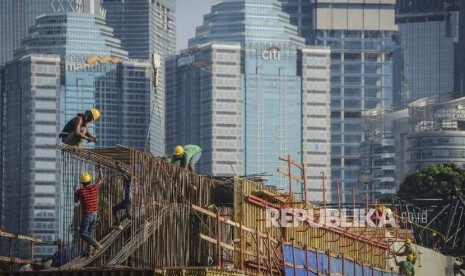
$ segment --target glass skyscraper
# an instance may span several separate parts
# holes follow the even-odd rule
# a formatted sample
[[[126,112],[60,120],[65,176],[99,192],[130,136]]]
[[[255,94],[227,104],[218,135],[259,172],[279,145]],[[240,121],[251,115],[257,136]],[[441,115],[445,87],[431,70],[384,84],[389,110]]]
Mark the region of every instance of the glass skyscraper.
[[[48,0],[4,0],[0,2],[0,67],[8,61],[12,59],[14,50],[20,47],[21,39],[25,37],[28,32],[28,28],[34,25],[36,16],[43,14],[43,13],[53,11]]]
[[[76,181],[63,179],[60,173],[60,153],[48,145],[58,143],[58,134],[66,123],[78,113],[93,107],[100,109],[101,117],[90,131],[97,136],[99,143],[95,146],[110,147],[120,144],[144,150],[149,129],[150,119],[150,112],[153,108],[151,82],[153,71],[150,60],[128,59],[127,52],[122,49],[120,41],[113,36],[112,29],[105,25],[104,12],[95,0],[94,6],[80,5],[81,1],[75,1],[76,12],[58,12],[45,14],[38,17],[36,25],[30,28],[29,35],[23,41],[22,47],[17,51],[13,60],[5,64],[4,101],[4,112],[2,117],[3,141],[4,178],[2,186],[9,193],[4,198],[4,228],[12,232],[34,235],[45,240],[57,240],[66,230],[66,222],[71,220],[62,216],[64,208],[73,208],[72,204],[64,204],[64,200],[61,196],[65,181]],[[53,254],[54,247],[39,246],[34,248],[37,256],[45,256]],[[94,147],[84,142],[85,147]]]
[[[225,0],[213,4],[210,13],[204,16],[204,23],[196,29],[196,37],[189,39],[189,48],[171,59],[167,68],[167,94],[174,96],[167,98],[167,127],[167,139],[167,146],[172,149],[176,144],[199,144],[203,149],[198,171],[219,175],[249,175],[265,173],[269,184],[287,190],[289,179],[276,171],[280,168],[287,171],[287,164],[278,158],[289,155],[296,163],[303,163],[307,168],[306,177],[310,199],[322,201],[321,171],[330,177],[329,162],[329,60],[330,52],[327,47],[305,47],[304,40],[297,35],[296,27],[289,24],[289,17],[283,13],[279,2],[249,0],[237,1]],[[293,192],[301,192],[303,187],[293,184]],[[294,169],[291,174],[300,175]]]
[[[339,180],[343,187],[343,199],[350,199],[352,186],[361,191],[364,187],[358,181],[359,174],[362,168],[360,162],[360,144],[364,139],[364,133],[362,129],[362,111],[377,108],[386,111],[392,110],[393,68],[393,54],[396,49],[395,35],[397,30],[395,23],[395,0],[382,0],[375,3],[358,3],[344,0],[312,1],[296,0],[298,1],[280,0],[283,5],[283,10],[289,14],[292,22],[298,26],[299,32],[306,40],[307,45],[316,45],[329,46],[331,50],[331,173],[333,181]]]
[[[397,7],[396,22],[399,28],[403,62],[403,91],[398,106],[406,108],[408,104],[417,100],[428,97],[437,97],[438,101],[443,102],[463,96],[465,91],[463,72],[465,56],[463,52],[464,39],[462,37],[465,31],[465,27],[460,28],[461,23],[464,12],[459,10],[460,5],[454,0],[437,1],[427,0],[420,1],[416,0],[399,0]]]
[[[2,0],[0,3],[0,98],[0,118],[4,119],[2,115],[4,110],[3,103],[3,95],[1,90],[4,85],[4,71],[3,66],[5,63],[13,58],[14,50],[20,47],[21,39],[27,35],[29,27],[35,24],[35,17],[48,11],[51,11],[51,7],[48,4],[48,0]],[[0,221],[1,221],[3,211],[2,194],[2,187],[0,183]],[[0,127],[0,145],[3,145],[3,129]],[[3,172],[3,160],[0,159],[0,172]],[[3,175],[4,174],[0,173],[0,182],[2,184]],[[6,151],[0,147],[0,152]]]
[[[102,4],[106,11],[106,19],[107,25],[113,28],[115,37],[121,40],[122,48],[128,51],[128,57],[134,59],[152,59],[154,70],[154,87],[155,91],[153,100],[154,104],[154,109],[147,111],[151,113],[151,129],[149,145],[151,152],[157,155],[165,155],[165,135],[164,131],[165,119],[165,67],[164,62],[167,56],[175,54],[176,48],[175,36],[176,38],[175,20],[176,0],[102,0]],[[160,66],[157,66],[153,58],[153,54],[160,57]]]

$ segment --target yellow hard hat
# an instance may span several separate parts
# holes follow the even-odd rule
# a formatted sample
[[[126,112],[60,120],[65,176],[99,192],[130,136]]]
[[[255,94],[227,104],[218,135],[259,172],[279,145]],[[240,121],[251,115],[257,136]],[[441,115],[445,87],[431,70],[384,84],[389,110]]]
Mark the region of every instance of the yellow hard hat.
[[[91,179],[92,179],[90,174],[88,172],[84,172],[80,174],[80,182],[84,184],[86,184],[90,183]]]
[[[411,244],[411,239],[406,239],[405,242],[405,244]]]
[[[414,257],[412,254],[408,254],[407,256],[407,260],[411,262],[413,261]]]
[[[386,214],[389,216],[391,216],[393,213],[391,209],[390,208],[386,208]]]
[[[91,115],[92,113],[93,121],[94,121],[98,120],[100,116],[100,114],[99,110],[95,109],[97,108],[92,108],[91,110],[90,108]]]
[[[178,145],[178,146],[175,147],[173,151],[173,155],[178,156],[183,154],[184,152],[184,151],[183,147]]]

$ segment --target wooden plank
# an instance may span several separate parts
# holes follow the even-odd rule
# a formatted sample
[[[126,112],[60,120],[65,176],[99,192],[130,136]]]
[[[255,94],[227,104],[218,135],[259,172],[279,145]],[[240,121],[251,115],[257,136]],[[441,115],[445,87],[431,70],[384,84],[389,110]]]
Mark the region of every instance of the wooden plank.
[[[216,218],[216,214],[201,207],[193,204],[191,205],[193,210],[200,212],[213,217]],[[241,227],[240,224],[220,216],[220,220],[223,222],[228,224],[239,228]],[[257,231],[248,227],[244,226],[242,226],[242,229],[245,231],[255,234],[257,233]],[[261,237],[265,237],[266,239],[267,235],[266,234],[259,232],[258,231],[258,235]],[[278,243],[278,241],[276,239],[270,238],[270,240],[276,243]]]
[[[126,228],[131,224],[131,220],[127,219],[126,219],[122,221],[121,225],[123,226],[123,231],[118,230],[120,229],[113,229],[103,238],[98,242],[104,247],[94,255],[90,257],[83,256],[83,254],[80,255],[74,259],[67,263],[61,266],[60,269],[72,269],[79,268],[83,267],[92,261],[105,252],[105,251],[124,230]]]
[[[13,263],[24,264],[41,264],[43,263],[39,263],[31,259],[25,259],[13,257],[8,257],[0,256],[0,261],[5,262]]]
[[[278,158],[282,161],[284,161],[289,162],[300,169],[303,170],[304,168],[302,164],[296,162],[287,156],[283,157],[282,156]]]
[[[284,169],[277,169],[277,173],[278,172],[286,176],[290,176],[293,179],[302,183],[305,181],[300,177],[295,175],[293,175],[293,174],[283,170]]]
[[[5,232],[4,232],[0,230],[0,236],[3,237],[29,241],[39,243],[54,245],[56,243],[52,242],[48,242],[34,237],[23,235],[16,234]]]

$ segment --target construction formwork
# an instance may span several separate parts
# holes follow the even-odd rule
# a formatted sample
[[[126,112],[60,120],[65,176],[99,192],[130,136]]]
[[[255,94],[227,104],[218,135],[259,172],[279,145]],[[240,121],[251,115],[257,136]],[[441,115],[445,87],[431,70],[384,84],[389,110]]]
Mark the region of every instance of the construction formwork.
[[[297,202],[288,196],[284,195],[279,195],[272,188],[266,187],[259,183],[237,178],[234,183],[235,191],[235,201],[234,205],[235,213],[235,221],[243,224],[262,233],[266,233],[266,236],[273,240],[290,244],[297,247],[327,252],[371,266],[375,266],[382,269],[388,269],[387,262],[389,244],[386,238],[386,229],[378,227],[373,228],[363,227],[330,227],[326,226],[316,227],[312,227],[305,223],[300,223],[293,227],[276,227],[267,222],[267,208],[271,208],[279,210],[284,208],[293,209],[313,209],[318,210],[319,207]],[[252,252],[256,250],[254,243],[250,244]],[[262,244],[260,250],[263,251],[265,245]],[[266,200],[266,197],[271,198],[275,200]]]
[[[130,148],[122,147],[107,149],[84,149],[62,145],[52,145],[61,151],[63,208],[63,234],[59,248],[62,263],[57,269],[64,273],[71,271],[84,275],[89,271],[119,271],[124,275],[127,271],[162,275],[282,275],[301,273],[308,275],[326,275],[333,272],[349,274],[358,269],[380,275],[393,272],[387,266],[388,250],[390,243],[386,240],[386,228],[350,227],[315,227],[303,223],[292,228],[269,226],[266,221],[268,207],[280,210],[286,208],[318,210],[327,206],[315,206],[303,199],[297,200],[291,191],[283,194],[260,183],[237,177],[220,181],[211,177],[194,175],[160,158]],[[74,203],[73,196],[81,172],[89,171],[96,182],[98,167],[104,168],[104,180],[99,192],[99,218],[95,235],[104,248],[90,258],[82,256],[86,246],[79,237],[80,207]],[[111,208],[123,198],[123,173],[131,174],[131,216],[122,221],[123,230],[111,228],[115,224]],[[290,179],[296,177],[288,173]],[[292,160],[284,158],[290,164]]]
[[[71,269],[89,266],[108,267],[119,265],[135,268],[174,267],[189,266],[198,255],[208,255],[208,248],[199,244],[199,239],[193,235],[191,204],[208,207],[211,203],[211,197],[214,180],[193,175],[152,155],[129,148],[121,147],[111,149],[89,150],[56,145],[61,150],[63,191],[64,197],[64,220],[63,255],[76,260],[63,265],[62,269]],[[104,171],[104,180],[99,192],[99,222],[96,229],[96,238],[104,243],[104,253],[90,261],[81,259],[87,245],[78,237],[81,214],[80,206],[74,206],[73,196],[81,171],[90,171],[95,182],[97,177],[97,167],[102,167]],[[111,208],[123,198],[123,171],[131,174],[131,220],[123,221],[124,231],[111,230],[115,223]],[[197,248],[204,248],[205,252],[199,252]]]

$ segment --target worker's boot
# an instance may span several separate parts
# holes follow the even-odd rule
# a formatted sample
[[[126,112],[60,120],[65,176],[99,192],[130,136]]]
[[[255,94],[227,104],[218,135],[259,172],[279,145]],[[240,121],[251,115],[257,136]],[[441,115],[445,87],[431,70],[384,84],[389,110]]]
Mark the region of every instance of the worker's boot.
[[[93,251],[92,249],[91,255],[94,255],[104,247],[96,240],[95,239],[94,237],[90,237],[90,241],[93,247]]]
[[[84,257],[90,258],[92,255],[94,248],[91,244],[88,244],[87,249],[84,254]]]

